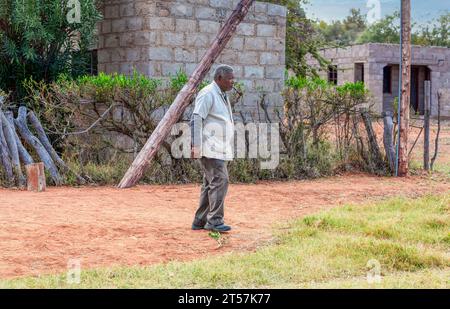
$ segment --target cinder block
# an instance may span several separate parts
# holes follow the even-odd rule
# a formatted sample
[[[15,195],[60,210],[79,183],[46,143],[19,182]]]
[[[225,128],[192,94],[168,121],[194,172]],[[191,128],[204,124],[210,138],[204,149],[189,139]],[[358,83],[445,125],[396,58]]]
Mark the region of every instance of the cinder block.
[[[185,70],[185,64],[183,63],[162,63],[161,67],[163,76],[170,76],[175,75],[179,72],[181,71],[184,72]]]
[[[183,17],[193,17],[193,14],[194,10],[193,6],[182,3],[177,3],[172,6],[171,11],[172,16]]]
[[[206,48],[204,47],[209,47],[209,39],[208,35],[199,33],[189,33],[187,34],[186,35],[186,45],[189,46],[201,47]]]
[[[266,14],[268,9],[268,7],[267,3],[257,2],[255,2],[254,7],[255,9],[255,13],[262,13]]]
[[[119,6],[120,5],[109,5],[105,7],[104,14],[104,18],[109,19],[115,18],[119,18],[120,16],[119,11],[120,13]]]
[[[256,79],[260,79],[264,78],[264,67],[258,66],[245,66],[244,69],[244,74],[245,78]]]
[[[162,47],[150,47],[149,50],[149,60],[160,60],[169,61],[173,59],[173,50],[172,48]]]
[[[229,0],[210,0],[210,4],[212,7],[219,8],[223,8],[232,9],[233,7],[233,2]]]
[[[139,61],[140,59],[140,49],[138,48],[131,48],[126,50],[126,61]]]
[[[102,49],[103,50],[99,50],[97,54],[97,58],[99,63],[106,63],[110,62],[110,55],[108,50]]]
[[[271,15],[277,16],[286,17],[287,13],[287,11],[286,7],[279,5],[272,4],[268,4],[268,10],[267,14],[270,16]]]
[[[285,41],[281,39],[279,39],[267,38],[267,51],[284,51],[285,49]]]
[[[242,23],[238,26],[237,30],[237,34],[239,35],[250,36],[254,36],[256,33],[255,29],[255,25],[251,23]]]
[[[180,62],[186,62],[184,63],[191,62],[195,62],[197,58],[196,57],[196,51],[195,49],[181,48],[176,48],[175,51],[175,61]]]
[[[101,20],[102,27],[101,34],[104,34],[111,33],[112,29],[112,24],[111,20],[103,20],[102,22]]]
[[[157,76],[157,71],[154,64],[153,63],[145,62],[142,62],[135,64],[135,67],[138,72],[145,75],[150,77],[154,77]]]
[[[173,18],[165,17],[147,17],[146,20],[149,30],[159,30],[174,31],[175,29],[175,21]]]
[[[197,22],[196,20],[180,19],[176,19],[176,31],[179,32],[196,32],[197,30]]]
[[[216,14],[216,10],[212,8],[204,7],[197,7],[196,10],[195,15],[197,19],[203,19],[216,20],[217,18]]]
[[[112,62],[118,62],[125,61],[126,57],[126,53],[125,49],[117,48],[115,48],[110,51],[111,59]]]
[[[162,33],[162,41],[161,43],[165,46],[169,46],[173,47],[178,46],[185,46],[184,33],[167,32],[163,32],[165,33]]]
[[[257,34],[258,36],[269,37],[275,37],[277,34],[277,27],[272,25],[263,25],[259,24],[261,25],[257,25]]]
[[[137,2],[137,0],[134,5],[135,12],[137,16],[141,16],[154,15],[156,12],[156,3],[153,3],[149,1],[141,1]]]
[[[134,1],[132,2],[120,5],[120,15],[121,17],[125,17],[134,16],[135,15],[134,6]]]
[[[280,63],[280,58],[278,54],[277,53],[273,53],[263,52],[260,55],[260,64],[263,65],[275,65]]]
[[[236,38],[231,39],[227,46],[227,48],[238,50],[243,50],[244,46],[244,39],[240,37],[234,37]]]
[[[267,66],[266,69],[266,78],[273,79],[282,79],[284,78],[285,68],[284,66]]]
[[[274,81],[269,79],[264,79],[262,80],[256,80],[255,83],[255,89],[257,90],[261,90],[265,92],[273,92],[274,90]]]
[[[105,39],[105,43],[104,44],[106,48],[117,47],[119,46],[119,35],[115,34],[110,34],[112,35],[106,35]]]
[[[239,52],[237,53],[238,57],[238,62],[239,64],[250,65],[254,65],[258,64],[258,54],[257,52],[247,51],[245,52]]]
[[[111,64],[107,64],[105,68],[105,73],[108,74],[118,73],[119,71],[119,64],[115,63],[109,63]]]
[[[217,34],[221,28],[221,24],[217,22],[213,21],[208,21],[200,20],[199,23],[199,31],[202,33],[212,33]]]
[[[245,38],[244,46],[245,50],[251,50],[260,51],[264,51],[266,47],[266,42],[265,38],[261,38],[257,37],[256,38],[250,37],[246,37],[248,38]]]
[[[128,18],[127,21],[127,25],[126,27],[128,31],[133,31],[142,30],[143,28],[143,18],[141,17],[134,17],[132,18]]]
[[[133,68],[134,68],[132,64],[128,63],[121,63],[120,65],[120,69],[119,69],[121,74],[130,75],[133,73]]]
[[[125,19],[116,19],[114,20],[113,20],[111,25],[112,27],[112,32],[116,33],[117,32],[124,32],[126,28],[125,29],[126,23]]]

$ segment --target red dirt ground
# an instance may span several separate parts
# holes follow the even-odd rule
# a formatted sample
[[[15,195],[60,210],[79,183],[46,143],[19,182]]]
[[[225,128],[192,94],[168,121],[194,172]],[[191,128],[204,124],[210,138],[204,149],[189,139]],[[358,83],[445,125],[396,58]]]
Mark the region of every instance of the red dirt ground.
[[[90,188],[48,188],[46,192],[37,193],[15,190],[0,189],[0,278],[7,278],[65,272],[69,259],[80,259],[82,268],[93,268],[117,265],[147,265],[174,260],[188,260],[233,251],[252,250],[272,239],[273,227],[298,217],[346,203],[357,203],[400,195],[414,197],[429,193],[450,192],[449,178],[443,177],[434,178],[417,176],[402,179],[370,176],[363,174],[350,174],[323,179],[288,182],[265,182],[254,185],[231,184],[227,198],[225,214],[227,223],[235,229],[229,234],[227,243],[219,250],[215,241],[204,231],[190,231],[190,224],[198,202],[200,185],[144,186],[123,190],[110,187]],[[450,126],[446,126],[440,148],[440,161],[450,165]]]
[[[31,275],[64,272],[69,259],[75,258],[80,259],[83,268],[104,267],[114,265],[146,265],[174,260],[188,260],[229,251],[251,250],[271,238],[271,228],[276,223],[282,223],[294,218],[346,203],[378,199],[396,195],[417,196],[429,192],[444,192],[450,190],[450,183],[444,180],[433,181],[420,177],[412,177],[405,179],[379,178],[362,174],[357,174],[311,181],[281,182],[267,182],[256,185],[231,185],[226,203],[226,221],[234,227],[225,246],[216,251],[216,242],[204,231],[190,231],[190,224],[198,201],[199,185],[169,186],[141,186],[126,190],[105,187],[99,188],[49,188],[45,193],[34,193],[21,191],[1,190],[0,213],[0,279]]]

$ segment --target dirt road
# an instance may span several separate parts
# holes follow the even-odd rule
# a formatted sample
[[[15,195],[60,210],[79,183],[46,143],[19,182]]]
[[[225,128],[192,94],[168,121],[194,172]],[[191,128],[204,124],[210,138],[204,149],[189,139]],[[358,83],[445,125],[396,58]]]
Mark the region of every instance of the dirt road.
[[[386,198],[393,195],[417,196],[430,192],[450,191],[450,183],[445,180],[436,181],[425,177],[411,177],[404,179],[382,178],[360,174],[354,174],[324,179],[292,182],[266,182],[255,185],[231,185],[226,202],[226,222],[235,228],[229,235],[228,244],[216,250],[216,242],[204,231],[191,231],[190,226],[199,196],[199,185],[168,186],[141,186],[126,190],[107,187],[95,188],[49,188],[44,194],[0,189],[0,278],[65,272],[69,259],[80,259],[82,268],[92,268],[116,265],[147,265],[174,260],[189,260],[230,251],[252,250],[271,239],[274,226],[300,216],[346,203]]]

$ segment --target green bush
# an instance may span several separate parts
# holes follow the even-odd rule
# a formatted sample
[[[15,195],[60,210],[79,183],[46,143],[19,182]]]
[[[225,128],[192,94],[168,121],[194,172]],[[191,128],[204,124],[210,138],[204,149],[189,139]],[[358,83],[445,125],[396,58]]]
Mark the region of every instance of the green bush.
[[[74,80],[67,74],[60,75],[57,80],[49,84],[28,79],[24,84],[27,94],[27,104],[40,112],[39,116],[49,132],[54,132],[51,136],[54,143],[75,171],[83,175],[87,175],[97,184],[117,184],[132,162],[133,156],[143,145],[156,127],[158,119],[152,116],[157,111],[168,107],[188,79],[185,73],[179,72],[167,80],[153,79],[135,72],[130,76],[101,73],[97,76],[82,76]],[[281,180],[313,178],[330,175],[344,166],[352,166],[356,168],[364,168],[364,163],[354,146],[354,140],[341,139],[334,142],[328,136],[330,129],[342,131],[342,137],[350,128],[358,105],[368,100],[368,92],[362,83],[349,83],[336,87],[321,79],[311,79],[294,77],[287,80],[285,93],[285,107],[286,116],[280,125],[282,146],[279,165],[275,170],[262,170],[260,159],[236,159],[228,164],[230,180],[234,182],[253,183],[259,180]],[[177,183],[200,182],[202,178],[198,161],[186,159],[174,159],[171,155],[170,138],[162,147],[142,179],[143,183]],[[126,136],[132,143],[126,150],[114,144],[111,136]],[[93,122],[100,119],[87,133],[71,135],[69,134],[90,127]],[[232,105],[236,104],[241,97],[235,94],[232,98]],[[75,183],[75,179],[68,179],[69,183]],[[107,111],[105,118],[99,118]],[[206,80],[200,87],[207,85]]]
[[[17,102],[26,94],[21,82],[30,78],[48,83],[55,80],[62,72],[74,77],[88,73],[90,59],[89,48],[94,41],[94,30],[97,22],[101,17],[95,0],[79,0],[80,6],[80,22],[70,20],[73,10],[66,1],[42,0],[0,0],[0,88],[12,92],[13,99]]]
[[[370,94],[363,82],[348,83],[338,86],[329,83],[325,80],[318,78],[309,78],[294,76],[286,80],[285,99],[285,118],[281,127],[281,136],[288,155],[291,159],[291,167],[309,176],[317,176],[329,174],[336,170],[360,169],[370,171],[371,157],[365,155],[364,150],[368,148],[367,134],[363,132],[363,128],[360,110],[364,106],[370,105]]]

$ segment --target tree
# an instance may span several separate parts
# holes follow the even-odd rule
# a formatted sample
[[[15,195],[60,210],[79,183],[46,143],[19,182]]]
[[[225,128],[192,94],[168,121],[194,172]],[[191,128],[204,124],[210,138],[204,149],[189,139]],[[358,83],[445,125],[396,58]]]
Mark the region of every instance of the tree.
[[[0,0],[0,88],[8,91],[12,91],[13,99],[19,99],[24,95],[22,81],[31,77],[35,80],[49,82],[56,79],[59,74],[64,73],[74,76],[80,75],[86,72],[86,54],[95,37],[94,33],[95,25],[101,16],[96,6],[96,0],[73,0],[67,1],[45,0]]]
[[[442,46],[450,48],[450,12],[447,12],[439,17],[433,22],[428,23],[421,27],[420,31],[418,34],[414,43],[419,45],[436,46]]]
[[[411,24],[412,30],[411,37],[413,45],[430,46],[437,46],[450,47],[450,13],[448,12],[435,19],[421,25],[414,23]],[[385,18],[367,28],[362,34],[357,41],[357,43],[389,43],[398,44],[400,40],[400,12],[396,12],[391,15],[386,16]]]
[[[400,28],[399,24],[400,14],[399,12],[395,12],[391,15],[389,15],[377,22],[368,27],[355,42],[360,43],[389,43],[398,44],[400,40]]]
[[[316,24],[316,28],[320,33],[322,37],[324,44],[330,46],[336,47],[341,46],[347,46],[353,44],[367,27],[365,16],[361,14],[360,9],[351,8],[349,15],[342,21],[334,21],[329,24],[323,21]]]
[[[307,17],[305,12],[302,6],[308,2],[308,0],[267,0],[267,2],[286,6],[288,12],[287,17],[286,56],[286,60],[287,68],[293,70],[297,76],[305,76],[318,75],[314,68],[307,64],[307,56],[310,55],[318,61],[324,67],[328,65],[328,63],[319,53],[320,48],[324,47],[317,31],[315,27],[315,23]]]

